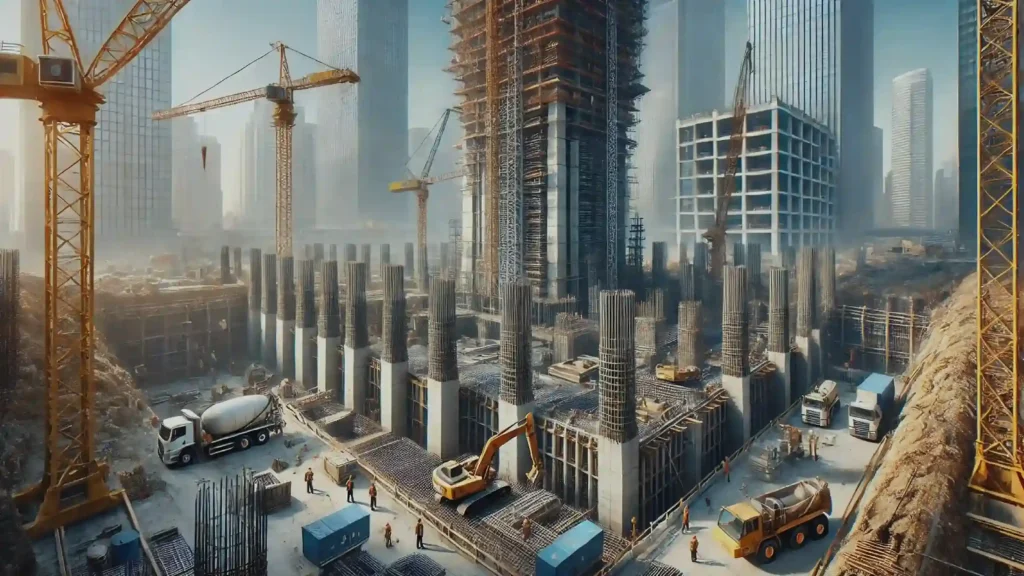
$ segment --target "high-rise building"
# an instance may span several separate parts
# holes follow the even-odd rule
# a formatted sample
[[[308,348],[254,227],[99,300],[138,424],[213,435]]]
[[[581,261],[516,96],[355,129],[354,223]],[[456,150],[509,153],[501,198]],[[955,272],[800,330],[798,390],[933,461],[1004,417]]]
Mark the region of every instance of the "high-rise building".
[[[838,234],[843,237],[854,238],[870,227],[873,220],[871,199],[866,197],[872,189],[867,179],[871,166],[874,89],[874,17],[873,0],[748,0],[748,36],[753,46],[753,66],[755,71],[750,80],[751,104],[767,103],[774,97],[805,112],[835,133],[839,143],[838,197],[836,205]]]
[[[488,213],[487,207],[501,190],[521,192],[523,203],[522,268],[538,299],[560,298],[572,293],[584,303],[591,273],[608,288],[609,251],[618,270],[624,267],[627,166],[636,144],[632,130],[637,120],[631,109],[646,90],[639,68],[645,30],[644,2],[620,2],[611,19],[606,5],[585,0],[552,0],[540,12],[529,9],[521,18],[524,29],[519,52],[522,77],[511,76],[513,83],[521,79],[523,90],[501,96],[509,70],[507,55],[512,55],[513,27],[501,25],[494,45],[499,53],[491,86],[499,89],[498,101],[520,101],[523,112],[502,115],[497,142],[488,142],[488,80],[486,72],[486,7],[492,3],[473,0],[449,1],[454,55],[450,69],[459,83],[468,174],[463,187],[462,269],[471,279],[470,291],[487,292],[491,279],[485,270],[485,258],[500,246],[500,235],[488,233],[497,230],[500,213]],[[500,168],[489,174],[489,150],[505,160],[506,171]],[[517,163],[518,148],[506,152],[510,133],[523,144]],[[511,22],[515,3],[505,2],[501,21]],[[569,88],[585,81],[586,89]],[[608,100],[617,102],[609,114]],[[611,22],[615,34],[607,34]],[[615,242],[607,251],[609,239]]]
[[[18,102],[21,133],[19,161],[17,168],[19,189],[13,216],[15,230],[20,237],[21,247],[31,254],[38,254],[43,251],[45,218],[44,143],[39,104],[33,101]],[[42,54],[40,27],[40,3],[35,0],[21,0],[21,14],[20,30],[24,53],[33,57]]]
[[[317,0],[318,58],[330,66],[353,69],[360,77],[358,84],[318,88],[316,164],[318,226],[324,228],[357,227],[379,225],[409,226],[412,200],[406,194],[387,194],[388,183],[405,175],[409,91],[408,0]]]
[[[292,176],[293,210],[293,230],[296,235],[316,227],[316,125],[305,121],[305,109],[296,109],[297,115],[293,131]]]
[[[190,117],[181,117],[171,120],[173,158],[172,201],[172,214],[174,227],[182,233],[199,233],[223,229],[223,193],[221,185],[222,157],[221,146],[215,138],[198,134],[196,120]]]
[[[884,192],[885,200],[884,205],[885,209],[876,213],[876,220],[879,227],[888,227],[892,225],[891,209],[892,187],[893,173],[891,169],[886,173],[884,185]]]
[[[891,125],[892,135],[891,157],[892,179],[891,212],[893,225],[899,227],[929,228],[933,226],[932,217],[933,155],[933,98],[931,73],[926,69],[917,69],[893,78],[892,117]]]
[[[977,0],[959,0],[958,15],[958,198],[958,235],[960,243],[972,252],[976,249],[978,202],[978,125],[977,58],[978,54],[977,31]]]

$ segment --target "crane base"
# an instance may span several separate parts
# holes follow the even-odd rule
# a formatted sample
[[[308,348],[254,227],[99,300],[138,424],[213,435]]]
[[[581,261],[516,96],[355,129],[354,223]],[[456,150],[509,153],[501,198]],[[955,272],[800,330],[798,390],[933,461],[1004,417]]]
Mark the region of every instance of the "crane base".
[[[64,478],[72,477],[74,480],[46,485],[45,481],[38,483],[15,496],[15,502],[19,505],[41,500],[35,519],[22,527],[31,538],[38,538],[46,535],[58,528],[82,521],[121,505],[123,489],[111,490],[106,484],[107,465],[94,462],[92,466],[81,464],[71,468]]]
[[[511,493],[511,487],[508,483],[501,481],[494,481],[488,488],[461,501],[457,507],[457,512],[463,516],[472,516],[476,513],[485,508],[491,503],[496,500],[504,497]]]

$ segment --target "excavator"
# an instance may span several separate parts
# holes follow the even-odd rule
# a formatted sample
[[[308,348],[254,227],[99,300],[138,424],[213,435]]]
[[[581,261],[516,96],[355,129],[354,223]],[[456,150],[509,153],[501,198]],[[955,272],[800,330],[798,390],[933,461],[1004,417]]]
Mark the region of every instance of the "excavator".
[[[473,512],[483,508],[490,502],[511,493],[511,486],[506,482],[495,480],[495,471],[491,467],[491,462],[500,447],[522,434],[526,435],[532,459],[532,467],[527,476],[527,481],[536,485],[543,473],[543,462],[540,456],[532,413],[528,413],[523,419],[491,437],[486,443],[479,456],[471,456],[461,461],[450,460],[435,468],[432,475],[436,501],[441,502],[446,501],[458,503],[457,510],[460,515],[472,516]]]

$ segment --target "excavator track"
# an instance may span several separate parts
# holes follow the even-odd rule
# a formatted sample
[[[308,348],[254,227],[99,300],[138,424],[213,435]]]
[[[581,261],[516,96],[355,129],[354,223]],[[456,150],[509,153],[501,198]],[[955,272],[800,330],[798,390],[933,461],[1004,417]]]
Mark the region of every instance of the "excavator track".
[[[456,509],[459,514],[463,516],[470,517],[482,510],[495,501],[504,497],[511,493],[511,486],[505,482],[496,480],[484,490],[468,497],[459,502]]]

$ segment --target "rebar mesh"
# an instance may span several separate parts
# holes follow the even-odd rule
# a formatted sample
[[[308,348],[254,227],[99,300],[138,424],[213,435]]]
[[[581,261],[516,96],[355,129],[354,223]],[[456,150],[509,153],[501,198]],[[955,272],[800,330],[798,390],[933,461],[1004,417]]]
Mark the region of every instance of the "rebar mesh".
[[[456,344],[456,324],[455,284],[453,279],[436,277],[430,286],[428,324],[428,378],[441,382],[458,380]]]
[[[318,336],[326,338],[334,338],[340,336],[340,317],[338,287],[338,264],[336,260],[331,260],[320,263],[320,276],[321,280],[319,286],[317,320]]]
[[[680,301],[691,301],[697,299],[697,294],[695,290],[694,280],[694,265],[690,263],[684,263],[680,265]]]
[[[408,361],[406,325],[406,299],[404,287],[404,267],[399,265],[385,265],[382,269],[383,293],[382,349],[381,360],[385,362],[398,363]]]
[[[769,274],[769,302],[768,351],[784,353],[790,349],[789,326],[789,271],[784,268],[771,268]]]
[[[748,270],[748,284],[749,288],[748,293],[751,298],[757,298],[761,292],[762,282],[761,273],[762,275],[762,246],[759,244],[748,244],[746,248],[745,265]]]
[[[635,329],[636,307],[635,293],[628,290],[601,291],[600,300],[599,382],[600,435],[617,442],[625,442],[637,436],[635,386]]]
[[[801,337],[809,337],[814,324],[815,310],[815,251],[813,247],[806,246],[801,248],[799,255],[799,261],[797,269],[797,335]]]
[[[666,287],[665,281],[667,265],[667,243],[658,241],[652,243],[651,261],[652,279],[652,286],[657,289]]]
[[[677,360],[679,367],[696,366],[700,368],[703,364],[704,358],[702,329],[703,323],[703,304],[699,301],[687,300],[680,303],[678,309],[678,327]]]
[[[264,314],[272,314],[276,315],[278,302],[277,289],[277,262],[275,254],[263,254],[263,261],[262,274],[263,284],[261,302],[261,309]]]
[[[423,554],[412,554],[399,559],[389,565],[384,576],[445,576],[446,572],[445,568],[430,557]]]
[[[231,279],[230,256],[230,247],[226,245],[222,245],[220,253],[220,283],[225,285],[230,283]]]
[[[296,315],[297,326],[301,328],[311,328],[316,326],[315,287],[314,260],[299,260],[297,278]]]
[[[346,243],[344,246],[344,259],[345,263],[352,262],[356,261],[356,257],[357,251],[356,245],[351,243]]]
[[[369,269],[371,264],[372,250],[371,244],[362,244],[361,249],[360,262],[365,263]]]
[[[237,282],[243,282],[243,276],[242,247],[233,247],[232,251],[233,259],[233,266],[234,280]]]
[[[500,329],[500,356],[501,377],[500,400],[519,406],[530,402],[534,399],[532,381],[531,356],[531,324],[530,320],[532,304],[530,284],[526,281],[505,283],[500,286],[501,310],[502,319]]]
[[[20,270],[20,253],[16,250],[0,250],[0,423],[4,422],[11,403],[11,395],[18,382],[19,366],[18,362],[19,344],[20,286],[19,278]],[[4,481],[0,488],[10,489]]]
[[[294,321],[296,317],[295,271],[295,264],[294,257],[290,256],[283,256],[278,259],[278,299],[277,309],[278,317],[284,321]]]
[[[363,348],[369,345],[367,315],[366,290],[368,264],[364,262],[347,262],[346,308],[345,313],[345,346],[355,349]]]
[[[415,248],[413,242],[406,242],[404,246],[405,262],[404,267],[405,265],[404,271],[407,279],[412,279],[415,269]]]
[[[723,297],[721,363],[723,375],[743,377],[749,374],[749,328],[747,316],[747,269],[742,266],[725,266],[723,270]]]
[[[820,309],[821,314],[819,319],[825,325],[831,317],[836,307],[836,279],[835,248],[830,246],[819,248],[816,270],[817,276],[817,292],[820,296]]]
[[[249,270],[248,295],[249,309],[254,311],[261,310],[262,292],[262,258],[260,249],[252,248],[249,253]]]
[[[254,485],[251,473],[247,472],[233,478],[223,478],[217,482],[200,480],[195,503],[194,575],[199,576],[265,576],[268,572],[267,552],[268,546],[268,524],[265,501],[266,492]]]

